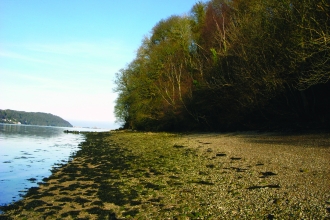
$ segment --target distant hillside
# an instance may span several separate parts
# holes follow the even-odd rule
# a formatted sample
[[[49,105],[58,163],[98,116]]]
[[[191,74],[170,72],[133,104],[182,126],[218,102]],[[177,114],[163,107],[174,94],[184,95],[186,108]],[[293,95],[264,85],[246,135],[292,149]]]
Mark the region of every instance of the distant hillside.
[[[35,112],[28,112],[11,110],[7,109],[8,110],[0,110],[0,123],[17,124],[33,125],[50,126],[68,127],[72,127],[72,125],[67,121],[66,121],[58,116],[47,113]]]

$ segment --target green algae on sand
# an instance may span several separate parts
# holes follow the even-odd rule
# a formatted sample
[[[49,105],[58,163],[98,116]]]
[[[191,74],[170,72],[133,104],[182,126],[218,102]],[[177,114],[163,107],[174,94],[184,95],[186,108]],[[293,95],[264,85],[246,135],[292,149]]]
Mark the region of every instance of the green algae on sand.
[[[87,133],[85,141],[71,162],[55,170],[51,176],[38,188],[31,189],[23,200],[5,208],[6,216],[13,219],[149,219],[216,219],[220,216],[227,218],[267,218],[271,216],[278,218],[292,217],[319,218],[329,217],[328,209],[329,193],[324,185],[328,183],[329,166],[326,159],[329,154],[329,148],[313,148],[313,157],[310,161],[306,155],[311,155],[310,149],[293,146],[288,147],[258,143],[252,145],[248,135],[212,134],[195,134],[187,135],[164,133],[119,132]],[[275,153],[282,153],[282,157],[277,158]],[[293,153],[295,157],[287,158],[289,153]],[[315,181],[315,183],[306,185],[306,181]],[[300,168],[312,172],[299,172]],[[295,177],[287,180],[289,175]],[[316,158],[317,162],[311,163]]]

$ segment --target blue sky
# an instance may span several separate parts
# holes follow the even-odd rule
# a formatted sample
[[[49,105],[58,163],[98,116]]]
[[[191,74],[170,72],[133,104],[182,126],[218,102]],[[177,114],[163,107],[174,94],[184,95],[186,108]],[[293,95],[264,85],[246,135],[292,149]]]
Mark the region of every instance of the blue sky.
[[[115,73],[133,60],[144,36],[149,34],[154,25],[162,19],[165,19],[172,15],[183,15],[188,13],[192,7],[198,0],[61,0],[16,0],[2,0],[0,4],[0,109],[10,109],[23,111],[52,113],[61,117],[70,122],[79,121],[85,121],[87,126],[100,122],[112,124],[116,121],[113,113],[116,95],[113,91],[115,77]]]

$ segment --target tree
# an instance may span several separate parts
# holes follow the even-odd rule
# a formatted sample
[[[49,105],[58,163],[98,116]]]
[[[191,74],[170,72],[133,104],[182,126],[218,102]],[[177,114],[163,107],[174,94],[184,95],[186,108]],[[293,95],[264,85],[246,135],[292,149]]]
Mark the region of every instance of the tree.
[[[189,16],[172,16],[157,23],[152,30],[150,35],[143,40],[135,58],[128,67],[119,72],[117,78],[117,90],[119,94],[116,106],[116,116],[126,123],[126,127],[150,130],[167,130],[196,128],[213,130],[242,128],[271,121],[295,121],[327,114],[330,110],[329,100],[325,101],[328,111],[317,110],[325,100],[317,98],[323,92],[328,90],[330,76],[329,61],[329,3],[324,0],[283,0],[279,1],[267,0],[212,0],[206,3],[198,2],[192,8]]]

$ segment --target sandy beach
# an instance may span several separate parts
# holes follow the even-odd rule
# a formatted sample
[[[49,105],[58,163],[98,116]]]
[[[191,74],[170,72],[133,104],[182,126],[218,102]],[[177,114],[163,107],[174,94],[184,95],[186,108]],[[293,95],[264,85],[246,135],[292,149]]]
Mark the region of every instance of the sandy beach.
[[[86,134],[87,138],[71,162],[56,170],[37,187],[30,190],[23,200],[2,209],[6,212],[1,215],[0,219],[330,219],[330,134],[326,132],[318,132],[298,134],[263,133],[251,132],[223,133],[201,133],[183,134],[130,132],[117,131]]]

